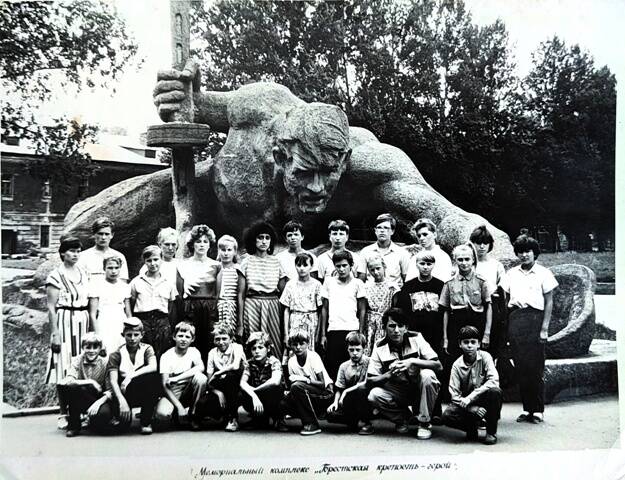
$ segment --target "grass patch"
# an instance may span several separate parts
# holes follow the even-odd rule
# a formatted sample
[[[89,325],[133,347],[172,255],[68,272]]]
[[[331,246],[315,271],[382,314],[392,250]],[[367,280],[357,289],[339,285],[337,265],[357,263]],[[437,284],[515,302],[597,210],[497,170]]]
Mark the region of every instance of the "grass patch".
[[[579,264],[587,267],[594,271],[598,282],[615,282],[615,252],[560,252],[558,253],[541,253],[539,257],[539,263],[546,267],[564,264]]]

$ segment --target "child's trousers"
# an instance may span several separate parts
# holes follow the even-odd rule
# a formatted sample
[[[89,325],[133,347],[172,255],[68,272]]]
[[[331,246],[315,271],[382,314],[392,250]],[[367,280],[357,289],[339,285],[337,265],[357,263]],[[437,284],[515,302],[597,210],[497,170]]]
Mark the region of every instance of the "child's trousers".
[[[486,430],[488,434],[496,435],[497,431],[497,426],[501,411],[503,394],[501,388],[495,387],[489,389],[481,394],[470,406],[476,406],[486,408],[486,414],[484,418],[486,421]],[[443,423],[449,427],[459,429],[469,433],[476,434],[479,421],[479,417],[458,405],[452,403],[445,410],[442,417]]]
[[[255,392],[259,399],[263,405],[263,413],[262,417],[270,417],[276,419],[280,416],[280,403],[284,397],[282,385],[273,385]],[[251,415],[255,417],[252,399],[245,391],[240,391],[239,404]]]
[[[357,426],[359,421],[370,422],[372,416],[371,407],[368,400],[368,392],[364,386],[347,393],[344,398],[342,407],[338,412],[328,415],[328,421],[339,423],[344,423],[351,426]]]
[[[173,345],[172,334],[169,318],[167,314],[157,310],[146,312],[136,312],[134,315],[142,321],[144,328],[144,335],[142,341],[152,346],[154,350],[157,359],[160,360],[161,355]]]
[[[334,396],[332,391],[328,388],[324,388],[297,381],[293,383],[287,396],[282,400],[280,408],[282,416],[288,414],[300,418],[303,425],[318,424],[318,419],[320,415],[324,415],[327,408],[332,402]]]
[[[219,418],[224,416],[229,420],[233,419],[237,417],[238,399],[240,388],[241,370],[234,372],[228,372],[224,374],[222,378],[215,379],[210,382],[206,396],[205,404],[206,414],[213,418]],[[217,394],[212,389],[220,391],[225,397],[225,408],[221,407]]]
[[[171,390],[179,400],[183,406],[188,407],[190,416],[194,416],[196,412],[196,408],[206,391],[207,378],[203,373],[197,372],[187,384],[177,384],[171,387]],[[164,395],[159,401],[156,407],[156,418],[159,422],[168,423],[172,418],[175,408],[169,399]]]
[[[57,384],[57,390],[59,403],[66,407],[69,415],[68,424],[68,430],[80,430],[81,426],[81,414],[86,412],[89,407],[97,400],[102,397],[102,393],[97,391],[93,385],[63,384]]]
[[[345,337],[351,331],[347,330],[334,330],[326,332],[327,345],[325,355],[324,364],[329,375],[332,379],[336,378],[340,365],[347,360],[349,360],[349,355],[346,346]]]

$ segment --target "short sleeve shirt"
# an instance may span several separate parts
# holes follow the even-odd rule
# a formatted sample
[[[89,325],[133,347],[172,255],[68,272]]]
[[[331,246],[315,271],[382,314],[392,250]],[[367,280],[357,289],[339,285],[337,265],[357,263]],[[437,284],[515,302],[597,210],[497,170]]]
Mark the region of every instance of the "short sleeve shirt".
[[[177,292],[174,285],[170,280],[161,274],[156,279],[143,274],[140,274],[131,281],[130,286],[131,296],[135,301],[134,312],[148,312],[156,310],[160,311],[164,313],[168,313],[168,304],[175,299]]]
[[[434,256],[435,260],[434,266],[432,270],[432,276],[445,282],[452,278],[453,272],[453,266],[449,255],[441,249],[439,245],[435,245],[429,253],[430,253]],[[410,260],[408,272],[406,277],[406,281],[418,277],[418,269],[416,265],[416,261],[414,255],[412,255]]]
[[[307,357],[304,365],[300,365],[295,354],[288,360],[288,367],[289,375],[297,375],[304,376],[308,378],[316,378],[319,374],[323,379],[325,386],[332,385],[332,380],[327,372],[323,363],[319,355],[315,352],[311,351],[307,351]]]
[[[368,276],[366,264],[368,258],[374,255],[380,255],[384,260],[386,267],[386,278],[396,283],[401,286],[403,283],[403,277],[407,274],[410,263],[410,256],[406,250],[392,242],[387,249],[381,250],[377,243],[367,246],[361,250],[360,255],[363,260],[359,266],[358,273]]]
[[[444,307],[453,310],[468,308],[476,312],[484,312],[484,304],[491,302],[491,293],[488,288],[486,281],[473,272],[467,276],[457,274],[443,286],[439,301],[439,304]]]
[[[350,281],[347,283],[340,282],[336,277],[329,277],[325,281],[321,290],[321,296],[328,300],[329,309],[328,316],[328,331],[335,331],[358,330],[360,326],[357,314],[357,302],[359,298],[365,298],[366,294],[364,284],[360,279],[350,277]]]
[[[440,318],[439,303],[439,299],[444,283],[440,280],[433,277],[428,281],[422,282],[417,278],[407,281],[396,296],[397,300],[397,307],[402,309],[410,320],[408,326],[408,330],[419,331],[422,324],[435,323]]]
[[[79,258],[78,264],[86,270],[92,280],[99,278],[104,278],[104,268],[103,263],[104,259],[110,256],[117,256],[121,258],[122,264],[120,271],[119,278],[128,282],[129,278],[127,263],[125,256],[120,252],[111,248],[104,252],[93,247],[81,252]]]
[[[253,255],[249,255],[242,263],[242,271],[247,280],[247,289],[262,293],[272,293],[277,291],[279,280],[286,275],[281,266],[280,260],[274,256],[260,257]]]
[[[510,295],[508,306],[522,308],[531,307],[540,310],[544,310],[544,295],[552,291],[559,285],[552,272],[548,269],[536,263],[527,271],[523,270],[520,265],[509,270],[504,277],[501,284],[502,288]]]
[[[369,357],[363,355],[359,362],[355,363],[349,360],[342,363],[339,368],[335,385],[341,389],[346,389],[366,380],[367,373],[369,362]]]
[[[328,250],[319,256],[317,260],[318,276],[319,280],[323,282],[329,277],[336,276],[335,268],[332,259],[334,253],[332,250]],[[364,271],[365,268],[362,262],[362,257],[356,253],[346,249],[348,251],[352,254],[353,259],[352,274],[356,278],[359,271]]]
[[[90,379],[96,381],[102,388],[105,385],[107,365],[107,359],[103,357],[99,356],[92,362],[89,362],[83,353],[72,359],[70,368],[68,369],[67,376],[78,380],[83,380]]]
[[[179,375],[198,365],[203,367],[203,364],[199,350],[194,347],[189,347],[184,355],[180,356],[176,352],[175,346],[164,352],[160,359],[159,373],[168,375],[169,377]],[[188,378],[182,381],[186,384],[190,382],[192,378]]]
[[[281,304],[288,308],[293,312],[310,313],[316,312],[318,307],[322,305],[321,294],[322,285],[318,280],[312,278],[307,282],[303,283],[296,279],[288,281],[282,294],[280,300]]]
[[[251,387],[257,387],[268,381],[272,376],[274,372],[279,372],[282,377],[282,365],[275,356],[269,356],[262,362],[258,362],[252,359],[245,361],[244,370],[242,378],[242,381],[246,381]]]
[[[212,376],[214,372],[234,363],[238,358],[242,362],[245,358],[242,345],[232,342],[225,352],[221,352],[217,347],[215,347],[209,351],[206,368],[209,378]]]
[[[125,347],[123,346],[117,350],[111,353],[108,360],[107,367],[107,385],[109,384],[109,380],[108,373],[112,370],[116,370],[120,373],[119,378],[120,384],[124,377],[123,372],[120,371],[121,359],[121,354],[120,349]],[[140,363],[140,365],[138,368],[148,365],[152,358],[156,358],[155,353],[151,345],[144,344],[140,344],[140,347],[145,347],[143,353],[143,358],[138,363],[135,357],[135,364]],[[138,350],[137,354],[140,354]]]
[[[295,267],[295,258],[298,253],[293,253],[286,249],[276,254],[276,258],[280,261],[281,267],[283,271],[290,280],[298,279],[297,271]],[[311,255],[313,259],[313,265],[312,263],[311,273],[318,271],[317,263],[317,259],[315,255],[308,251],[304,251]]]

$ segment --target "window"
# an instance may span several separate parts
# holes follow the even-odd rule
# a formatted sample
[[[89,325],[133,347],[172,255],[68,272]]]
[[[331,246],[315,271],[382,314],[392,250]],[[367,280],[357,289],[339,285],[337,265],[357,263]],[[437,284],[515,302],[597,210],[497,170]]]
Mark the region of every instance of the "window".
[[[10,174],[2,174],[1,181],[1,194],[3,199],[13,199],[14,185],[14,176]]]
[[[50,245],[50,226],[48,225],[40,225],[40,247],[43,248],[48,248]]]

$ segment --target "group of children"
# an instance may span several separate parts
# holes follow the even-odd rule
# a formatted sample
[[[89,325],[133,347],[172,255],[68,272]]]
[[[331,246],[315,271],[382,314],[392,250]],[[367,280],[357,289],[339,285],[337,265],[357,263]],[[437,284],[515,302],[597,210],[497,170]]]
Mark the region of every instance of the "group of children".
[[[475,438],[479,421],[486,420],[485,444],[494,444],[502,397],[493,360],[504,341],[509,340],[517,369],[525,374],[521,386],[524,410],[517,421],[542,422],[542,372],[555,280],[548,270],[534,263],[539,252],[536,240],[522,235],[513,246],[522,263],[506,274],[501,264],[488,256],[494,240],[486,228],[478,226],[467,243],[456,247],[451,254],[457,271],[436,242],[436,227],[429,219],[419,219],[413,229],[420,246],[413,250],[397,246],[391,239],[397,224],[390,214],[376,218],[376,243],[357,254],[346,249],[350,227],[342,220],[331,221],[328,228],[331,249],[317,257],[302,248],[302,225],[288,221],[283,230],[288,249],[273,256],[278,237],[269,223],[255,223],[245,234],[246,259],[239,263],[237,240],[226,234],[217,241],[217,261],[207,255],[216,235],[205,225],[194,226],[186,241],[189,257],[176,260],[177,234],[173,229],[162,229],[155,245],[143,249],[144,267],[129,285],[124,255],[106,252],[114,232],[109,219],[98,219],[93,227],[96,246],[80,254],[80,242],[75,238],[63,238],[59,251],[64,262],[48,279],[49,312],[52,329],[51,371],[56,369],[61,409],[68,419],[67,436],[76,435],[85,413],[95,428],[123,428],[129,426],[131,407],[141,407],[141,433],[152,433],[152,423],[162,426],[174,421],[198,430],[205,416],[222,420],[227,431],[238,431],[238,409],[241,405],[253,417],[253,425],[266,425],[271,418],[278,430],[285,430],[288,416],[301,418],[303,435],[319,434],[319,417],[345,422],[363,435],[373,433],[371,418],[377,413],[395,422],[398,432],[408,431],[409,405],[418,421],[418,439],[431,437],[431,424],[439,422],[465,430],[469,438]],[[78,258],[96,248],[101,257],[103,272],[82,267]],[[79,326],[70,319],[74,334],[66,335],[67,314],[82,318]],[[509,330],[506,325],[506,305],[519,318]],[[97,242],[102,229],[109,242]],[[451,403],[443,414],[442,401]],[[99,355],[108,353],[108,363]]]

